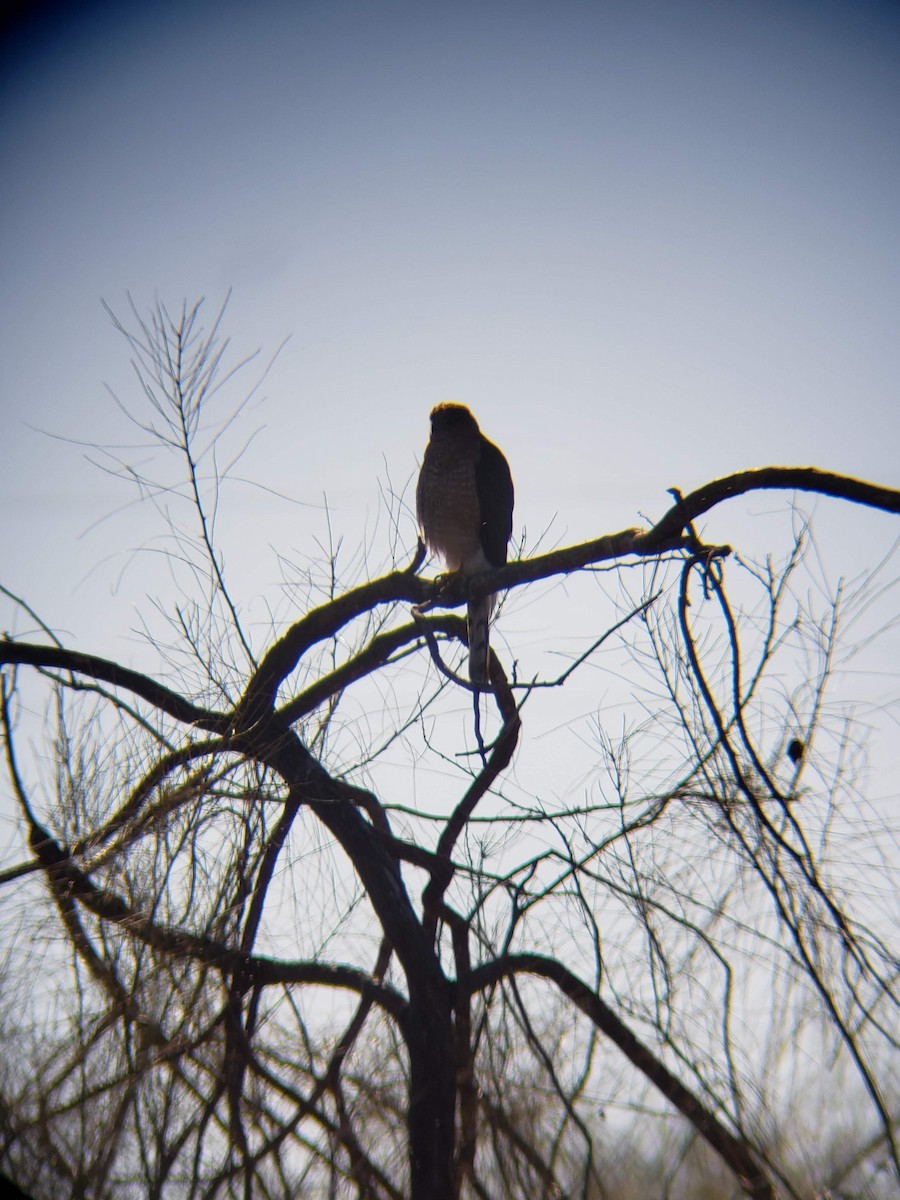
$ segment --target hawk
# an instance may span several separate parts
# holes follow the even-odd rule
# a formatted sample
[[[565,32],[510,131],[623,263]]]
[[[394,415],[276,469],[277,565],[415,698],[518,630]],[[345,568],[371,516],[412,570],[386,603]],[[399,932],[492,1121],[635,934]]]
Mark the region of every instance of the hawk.
[[[443,403],[431,411],[431,437],[426,449],[416,489],[417,518],[428,549],[443,559],[448,570],[469,577],[505,564],[512,525],[514,490],[508,462],[499,448],[483,436],[471,411],[461,404]],[[488,596],[469,601],[467,615],[470,680],[477,685],[487,682],[489,622],[496,596]]]

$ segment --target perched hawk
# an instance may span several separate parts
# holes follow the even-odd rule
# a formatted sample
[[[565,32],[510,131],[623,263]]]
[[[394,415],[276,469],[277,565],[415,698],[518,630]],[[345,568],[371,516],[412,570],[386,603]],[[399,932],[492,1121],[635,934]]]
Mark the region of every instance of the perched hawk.
[[[473,415],[464,405],[445,402],[431,411],[431,437],[426,449],[417,486],[417,515],[424,539],[432,553],[442,557],[449,572],[459,572],[468,577],[505,564],[512,525],[514,490],[508,463],[499,448],[483,436]],[[473,684],[487,682],[488,646],[488,624],[496,597],[488,596],[469,602],[467,615],[469,650],[469,673]]]

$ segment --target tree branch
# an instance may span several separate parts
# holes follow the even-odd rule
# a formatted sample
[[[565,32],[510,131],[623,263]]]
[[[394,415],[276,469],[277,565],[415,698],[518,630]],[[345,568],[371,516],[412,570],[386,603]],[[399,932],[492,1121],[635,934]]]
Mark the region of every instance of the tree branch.
[[[723,501],[757,490],[791,490],[811,492],[853,502],[894,514],[900,514],[900,491],[853,478],[809,467],[765,467],[736,473],[708,483],[680,499],[643,537],[645,554],[665,548],[693,521]]]
[[[777,1200],[776,1191],[760,1169],[747,1143],[734,1136],[637,1038],[605,1002],[582,981],[559,962],[541,955],[524,953],[505,955],[472,970],[468,977],[459,981],[460,988],[472,993],[483,991],[504,979],[520,974],[531,974],[550,980],[574,1003],[671,1102],[689,1121],[736,1174],[747,1194],[755,1200]]]
[[[91,677],[128,690],[176,720],[214,733],[223,734],[227,732],[229,723],[227,715],[195,705],[177,693],[147,676],[99,656],[52,646],[45,646],[0,638],[0,665],[17,664],[60,670]]]

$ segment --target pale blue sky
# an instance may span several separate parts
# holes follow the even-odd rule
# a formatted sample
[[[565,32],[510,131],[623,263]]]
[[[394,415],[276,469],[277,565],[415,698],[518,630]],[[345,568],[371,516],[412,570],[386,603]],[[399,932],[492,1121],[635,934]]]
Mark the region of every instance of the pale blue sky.
[[[207,295],[211,310],[234,288],[226,326],[239,353],[288,341],[265,385],[266,402],[247,427],[264,424],[245,469],[293,498],[318,505],[327,492],[336,528],[352,540],[374,522],[385,463],[399,486],[416,470],[432,404],[448,397],[468,403],[511,459],[517,484],[517,527],[575,541],[663,511],[671,484],[688,488],[736,468],[777,463],[815,464],[897,485],[900,342],[900,7],[873,3],[419,3],[87,4],[6,43],[0,85],[2,456],[2,579],[85,645],[124,623],[143,586],[139,575],[110,601],[121,552],[142,535],[129,517],[76,537],[127,497],[72,450],[28,426],[100,442],[120,440],[124,429],[103,385],[134,397],[127,353],[100,306],[101,296],[123,314],[127,288],[140,308]],[[235,501],[231,555],[247,602],[278,577],[258,551],[309,552],[323,516],[247,493]]]

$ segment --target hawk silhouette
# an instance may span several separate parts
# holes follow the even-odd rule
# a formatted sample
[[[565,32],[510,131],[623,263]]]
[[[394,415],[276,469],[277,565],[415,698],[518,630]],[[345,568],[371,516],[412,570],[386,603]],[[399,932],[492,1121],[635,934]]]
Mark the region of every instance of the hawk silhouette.
[[[426,448],[416,490],[417,516],[428,550],[443,559],[448,571],[470,577],[505,564],[512,527],[514,488],[508,463],[501,450],[482,434],[473,414],[462,404],[443,403],[431,411],[431,438]],[[467,615],[470,680],[477,685],[487,682],[490,617],[496,598],[492,595],[469,601]]]

